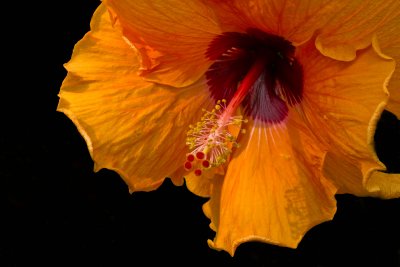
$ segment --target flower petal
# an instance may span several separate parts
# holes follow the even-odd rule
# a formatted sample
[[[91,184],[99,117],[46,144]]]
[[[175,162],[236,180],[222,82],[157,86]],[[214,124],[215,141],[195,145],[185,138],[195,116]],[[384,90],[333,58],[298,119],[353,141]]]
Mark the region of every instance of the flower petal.
[[[136,1],[120,0],[105,0],[104,3],[111,9],[123,28],[124,34],[141,52],[143,73],[144,77],[149,80],[178,87],[186,86],[196,81],[202,76],[211,63],[206,59],[205,55],[208,45],[215,36],[220,33],[219,27],[215,20],[213,13],[207,6],[197,1],[157,0]]]
[[[347,4],[343,8],[335,11],[335,16],[332,17],[327,25],[322,28],[316,40],[316,45],[320,52],[325,55],[340,60],[349,61],[355,59],[357,50],[365,48],[371,44],[372,36],[386,24],[391,24],[400,17],[400,2],[397,0],[355,0],[353,1],[343,1]]]
[[[325,159],[324,168],[324,175],[327,177],[333,178],[338,186],[340,186],[338,193],[350,193],[359,196],[369,196],[378,197],[386,199],[396,198],[400,197],[400,174],[386,173],[379,171],[373,171],[370,176],[365,185],[362,184],[363,174],[358,166],[337,155],[330,153],[328,153]]]
[[[107,168],[117,171],[127,183],[132,191],[143,190],[151,190],[160,185],[165,177],[170,176],[177,185],[182,183],[183,170],[182,165],[185,159],[186,149],[185,145],[186,131],[189,124],[197,120],[201,115],[201,106],[208,108],[209,94],[204,81],[200,81],[190,86],[179,90],[169,87],[147,82],[137,75],[139,64],[137,51],[125,42],[118,28],[112,28],[110,17],[105,7],[102,4],[94,14],[91,25],[92,29],[76,46],[71,61],[65,65],[69,72],[61,88],[58,110],[65,113],[75,124],[85,139],[92,157],[96,164],[95,169]]]
[[[207,0],[203,2],[211,5],[219,18],[223,31],[235,31],[244,32],[249,28],[256,28],[271,34],[281,36],[295,44],[303,43],[311,38],[316,30],[320,29],[336,17],[343,17],[342,11],[347,8],[349,14],[360,5],[360,1],[355,3],[347,1],[311,0],[301,0],[303,1],[291,0],[284,1],[278,0],[271,0],[267,1],[263,0],[248,1],[236,0],[217,0],[211,1]]]
[[[390,95],[388,106],[386,107],[388,110],[396,115],[399,120],[400,118],[400,26],[400,14],[398,16],[379,30],[377,34],[377,41],[382,52],[386,55],[392,58],[396,61],[396,68],[388,84],[388,88]]]
[[[215,175],[213,179],[211,181],[209,188],[209,195],[211,196],[210,200],[203,205],[203,211],[206,216],[210,219],[210,227],[212,230],[216,232],[219,225],[220,216],[221,212],[221,208],[222,208],[220,204],[223,181],[224,181],[224,176],[220,175]],[[211,248],[215,248],[212,241],[208,239],[208,243]]]
[[[269,127],[263,123],[249,122],[249,129],[240,142],[240,148],[236,150],[228,167],[227,173],[220,192],[216,192],[211,197],[212,202],[220,195],[219,208],[215,205],[219,202],[211,203],[205,206],[205,210],[211,219],[216,219],[213,224],[217,231],[214,241],[209,241],[210,245],[217,249],[224,249],[232,255],[239,244],[248,241],[259,241],[295,248],[305,232],[315,225],[332,218],[336,210],[334,195],[337,189],[327,180],[321,176],[321,169],[324,153],[309,136],[312,136],[308,129],[292,117],[293,121],[277,126]],[[214,213],[219,212],[219,216]]]
[[[328,160],[325,164],[325,175],[336,183],[339,187],[341,192],[364,195],[367,182],[373,170],[384,170],[384,166],[379,160],[374,149],[374,134],[377,122],[388,100],[386,85],[394,69],[394,61],[377,53],[375,47],[370,47],[358,52],[357,60],[350,62],[337,61],[320,55],[312,44],[308,44],[298,49],[298,59],[303,65],[305,86],[301,112],[303,112],[304,120],[308,122],[310,128],[314,129],[315,136],[322,142],[337,160],[329,161],[330,154],[327,155]],[[348,165],[353,165],[360,170],[361,175],[350,175],[354,178],[358,177],[358,181],[343,178],[344,174],[350,174],[350,170],[336,170],[341,166],[346,169]],[[336,164],[330,167],[329,162],[339,162],[343,160],[343,164]]]
[[[192,172],[186,175],[185,178],[187,188],[193,193],[199,196],[204,197],[209,197],[211,193],[211,185],[213,181],[215,174],[216,173],[212,170],[208,171],[204,170],[201,176],[197,176]]]
[[[376,196],[376,194],[369,192],[363,185],[363,173],[361,172],[359,164],[356,164],[347,160],[345,157],[331,152],[327,153],[325,158],[323,172],[325,177],[329,178],[334,181],[338,188],[338,194],[350,193],[357,196]]]
[[[381,172],[376,170],[371,176],[366,186],[369,192],[373,192],[378,196],[385,199],[400,198],[400,174],[388,173]]]
[[[357,50],[364,48],[371,44],[372,35],[384,25],[398,18],[400,10],[400,2],[396,0],[361,0],[349,1],[345,0],[333,1],[309,0],[303,1],[289,0],[285,1],[277,0],[265,1],[261,0],[251,1],[214,0],[205,2],[212,4],[220,20],[222,31],[237,31],[244,32],[249,28],[257,28],[269,33],[281,36],[297,45],[309,40],[318,29],[316,42],[317,48],[325,55],[340,60],[350,61],[355,58]]]
[[[400,120],[400,87],[396,87],[398,88],[390,88],[390,97],[387,108],[386,109],[396,115],[399,120]],[[400,71],[396,71],[393,76],[393,78],[400,79]],[[399,62],[400,65],[400,61],[396,61]]]

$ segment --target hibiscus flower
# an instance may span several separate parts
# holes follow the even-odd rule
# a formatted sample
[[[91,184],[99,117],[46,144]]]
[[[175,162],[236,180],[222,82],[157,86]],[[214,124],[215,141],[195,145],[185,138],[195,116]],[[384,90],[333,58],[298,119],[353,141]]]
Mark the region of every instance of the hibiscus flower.
[[[97,170],[105,168],[118,172],[132,191],[153,191],[168,177],[177,185],[185,184],[193,193],[210,199],[202,208],[217,236],[209,244],[212,248],[225,250],[232,255],[242,242],[259,241],[295,248],[309,228],[333,218],[336,210],[335,193],[391,198],[400,196],[400,177],[396,174],[386,174],[384,164],[380,162],[374,150],[373,137],[378,119],[385,107],[400,117],[400,77],[394,63],[400,59],[399,48],[400,3],[396,1],[244,1],[104,0],[93,16],[90,31],[75,47],[71,60],[65,66],[69,73],[62,85],[58,110],[66,114],[75,124],[86,141]]]

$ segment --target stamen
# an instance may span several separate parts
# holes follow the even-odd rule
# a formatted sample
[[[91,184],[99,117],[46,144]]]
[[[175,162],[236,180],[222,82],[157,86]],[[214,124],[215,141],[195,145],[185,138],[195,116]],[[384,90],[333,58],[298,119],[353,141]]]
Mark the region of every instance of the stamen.
[[[205,112],[200,121],[195,125],[190,126],[187,136],[186,144],[188,145],[191,152],[187,157],[188,160],[193,158],[197,159],[192,163],[200,170],[218,166],[226,162],[233,146],[238,146],[236,140],[236,136],[229,131],[228,127],[234,126],[238,127],[237,132],[239,132],[242,123],[247,122],[242,116],[234,116],[226,117],[226,100],[219,100],[212,111],[203,111]]]

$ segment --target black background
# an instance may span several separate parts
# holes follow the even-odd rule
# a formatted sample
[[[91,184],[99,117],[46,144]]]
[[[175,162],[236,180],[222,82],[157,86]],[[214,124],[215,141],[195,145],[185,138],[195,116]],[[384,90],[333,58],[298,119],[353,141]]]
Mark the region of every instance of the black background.
[[[360,198],[349,195],[337,195],[338,210],[334,220],[317,226],[308,232],[296,250],[254,242],[241,245],[233,258],[225,252],[217,252],[207,246],[206,240],[213,237],[214,233],[208,228],[209,220],[202,214],[201,206],[207,200],[191,194],[185,187],[174,187],[168,179],[157,191],[129,194],[126,186],[117,174],[107,170],[96,173],[92,172],[93,164],[85,144],[72,122],[64,115],[55,111],[58,100],[57,93],[66,74],[62,64],[69,60],[74,45],[89,29],[90,19],[99,2],[95,0],[71,0],[46,3],[23,3],[10,7],[3,7],[2,40],[3,47],[2,62],[3,81],[1,98],[0,173],[0,266],[168,266],[172,265],[195,266],[400,266],[400,199],[386,200],[371,198]],[[400,122],[386,112],[379,127],[376,139],[378,152],[393,172],[400,170],[400,141],[394,137],[400,135]]]

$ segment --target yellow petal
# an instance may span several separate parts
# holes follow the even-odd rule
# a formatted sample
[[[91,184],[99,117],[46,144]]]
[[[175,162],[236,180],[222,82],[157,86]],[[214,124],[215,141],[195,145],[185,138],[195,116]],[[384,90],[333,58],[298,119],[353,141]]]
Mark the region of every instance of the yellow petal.
[[[143,73],[144,77],[149,80],[178,87],[186,86],[198,80],[208,68],[210,63],[205,57],[205,53],[210,42],[220,31],[212,11],[205,5],[197,1],[157,0],[136,1],[122,0],[105,0],[104,2],[113,12],[116,18],[121,24],[124,30],[124,34],[139,50],[143,59],[142,63]]]
[[[371,176],[366,186],[369,191],[373,193],[382,198],[386,199],[399,198],[400,196],[400,174],[391,173],[387,173],[376,171]]]
[[[390,173],[386,173],[379,171],[373,171],[364,186],[362,183],[363,175],[360,170],[360,167],[355,164],[348,161],[342,157],[329,153],[328,153],[325,159],[324,168],[324,173],[326,177],[333,178],[339,187],[338,193],[350,193],[357,196],[369,196],[378,197],[386,199],[396,198],[400,197],[400,174]]]
[[[365,48],[371,44],[372,36],[386,24],[390,24],[400,16],[400,2],[397,0],[355,0],[351,1],[339,1],[347,4],[339,9],[333,11],[335,14],[325,26],[320,31],[316,40],[316,45],[320,52],[325,55],[340,60],[349,61],[355,59],[357,50]]]
[[[386,85],[394,69],[394,63],[392,59],[383,56],[375,51],[373,46],[358,52],[357,59],[352,62],[337,61],[321,55],[315,51],[315,47],[306,45],[298,49],[298,58],[303,64],[305,85],[302,106],[303,117],[308,123],[310,128],[314,129],[315,136],[326,146],[327,151],[331,152],[336,160],[330,160],[328,155],[328,162],[339,162],[333,167],[326,163],[325,175],[332,180],[341,188],[340,192],[354,193],[360,195],[365,195],[365,186],[372,172],[376,170],[385,170],[384,165],[379,161],[374,148],[374,135],[377,122],[388,100],[388,95]],[[341,166],[346,169],[348,165],[353,165],[362,174],[357,176],[353,170],[338,170]],[[352,180],[343,176],[351,173]]]
[[[216,219],[213,224],[217,231],[214,241],[209,241],[210,245],[217,249],[224,249],[232,255],[239,244],[249,241],[259,241],[295,248],[306,231],[315,225],[332,218],[336,209],[334,195],[337,189],[321,175],[321,167],[324,153],[310,137],[311,133],[304,125],[298,124],[298,120],[273,127],[269,127],[261,123],[249,122],[249,129],[240,141],[240,147],[234,153],[221,188],[221,192],[215,192],[210,199],[216,201],[205,206],[205,211],[211,219]],[[217,205],[220,193],[219,209]]]
[[[66,66],[68,74],[63,84],[59,95],[60,99],[58,110],[65,113],[75,124],[85,139],[92,157],[96,165],[95,169],[107,168],[118,172],[129,186],[131,191],[144,190],[151,190],[160,185],[165,177],[171,177],[175,183],[181,184],[183,172],[182,164],[185,160],[186,149],[185,145],[186,131],[189,124],[197,120],[201,113],[201,106],[208,108],[208,90],[202,81],[178,90],[174,88],[151,83],[145,81],[137,75],[139,65],[137,51],[125,42],[117,26],[113,29],[110,18],[105,6],[101,5],[95,13],[91,25],[92,29],[75,47],[71,61]]]

